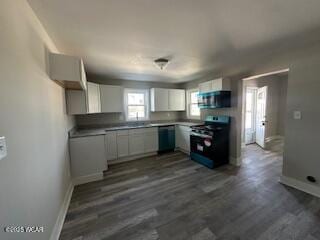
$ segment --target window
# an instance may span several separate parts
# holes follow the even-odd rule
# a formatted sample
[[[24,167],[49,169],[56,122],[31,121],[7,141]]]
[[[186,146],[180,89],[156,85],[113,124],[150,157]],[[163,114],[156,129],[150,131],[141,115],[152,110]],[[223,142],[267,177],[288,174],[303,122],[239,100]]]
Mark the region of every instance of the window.
[[[187,113],[188,118],[196,119],[200,119],[200,110],[198,106],[198,98],[199,90],[197,89],[187,90],[187,102],[188,106]]]
[[[125,113],[127,122],[128,121],[137,121],[148,120],[149,118],[149,107],[148,90],[138,89],[126,89],[125,88],[124,93]]]

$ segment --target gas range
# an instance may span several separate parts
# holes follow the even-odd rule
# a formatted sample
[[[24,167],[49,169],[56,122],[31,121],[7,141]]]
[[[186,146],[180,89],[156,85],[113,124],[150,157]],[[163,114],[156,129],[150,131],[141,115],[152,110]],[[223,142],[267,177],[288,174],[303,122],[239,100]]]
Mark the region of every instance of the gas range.
[[[228,163],[229,159],[229,137],[230,121],[230,117],[226,116],[207,116],[206,120],[204,125],[193,126],[190,136],[191,152],[191,159],[196,161],[210,168],[214,168],[223,164]]]
[[[191,134],[195,133],[197,134],[201,134],[210,136],[214,136],[214,133],[218,131],[220,131],[224,128],[212,125],[197,125],[199,126],[195,126],[191,127],[192,131],[191,130]]]

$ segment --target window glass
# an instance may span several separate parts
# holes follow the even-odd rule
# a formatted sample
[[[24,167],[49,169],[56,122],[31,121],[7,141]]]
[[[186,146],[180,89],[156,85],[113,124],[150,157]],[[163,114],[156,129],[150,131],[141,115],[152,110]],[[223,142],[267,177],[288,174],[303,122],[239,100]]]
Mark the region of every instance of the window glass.
[[[196,92],[191,92],[190,96],[191,94],[190,99],[191,101],[189,102],[194,103],[198,103],[198,93],[200,92],[194,91]]]
[[[142,93],[128,93],[128,105],[144,105],[144,94]]]
[[[200,116],[200,110],[198,106],[198,96],[199,92],[196,88],[195,90],[190,90],[188,93],[188,111],[187,113],[189,118],[199,118]]]
[[[134,119],[145,118],[145,107],[143,106],[128,106],[128,118],[130,119]]]
[[[200,110],[198,106],[198,104],[191,104],[190,115],[193,116],[200,116]]]
[[[149,110],[148,102],[149,104],[148,95],[148,90],[140,89],[125,89],[124,93],[125,113],[127,122],[128,121],[135,121],[148,120],[149,116],[148,108]]]
[[[246,115],[245,128],[247,129],[251,129],[252,127],[252,112],[247,112]]]

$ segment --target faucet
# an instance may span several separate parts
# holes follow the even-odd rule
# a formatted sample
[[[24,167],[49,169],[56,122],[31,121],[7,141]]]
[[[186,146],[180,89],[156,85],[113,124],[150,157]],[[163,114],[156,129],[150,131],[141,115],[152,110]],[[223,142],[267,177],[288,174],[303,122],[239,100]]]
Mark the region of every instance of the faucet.
[[[136,120],[138,121],[139,118],[138,113],[137,111],[136,113]]]

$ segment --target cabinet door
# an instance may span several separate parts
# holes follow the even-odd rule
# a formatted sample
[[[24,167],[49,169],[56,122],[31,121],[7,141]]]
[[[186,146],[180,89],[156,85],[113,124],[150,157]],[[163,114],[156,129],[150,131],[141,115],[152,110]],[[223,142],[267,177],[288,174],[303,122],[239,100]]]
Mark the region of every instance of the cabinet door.
[[[110,131],[112,132],[107,132],[105,136],[105,140],[106,156],[106,160],[112,160],[117,159],[117,132],[115,131]]]
[[[206,82],[200,83],[199,86],[199,92],[203,93],[206,92],[211,92],[212,90],[212,85],[213,85],[212,81],[208,81]]]
[[[67,111],[69,115],[85,114],[87,113],[86,96],[84,91],[78,90],[66,90]]]
[[[181,89],[169,89],[169,110],[172,111],[185,111],[185,90]]]
[[[168,89],[157,88],[153,88],[152,90],[151,88],[151,111],[155,112],[158,111],[167,111],[169,110],[168,93],[169,95]]]
[[[181,148],[182,148],[183,142],[181,126],[180,125],[176,125],[175,130],[175,135],[176,147]]]
[[[101,112],[107,113],[110,112],[123,112],[123,100],[124,96],[123,95],[123,91],[122,87],[118,86],[106,85],[100,85],[100,89],[101,107]]]
[[[212,80],[212,91],[219,91],[223,90],[223,85],[222,78],[220,78],[218,79]]]
[[[101,112],[100,97],[100,92],[99,85],[94,83],[88,82],[87,83],[87,97],[88,113],[99,113]]]
[[[158,140],[159,142],[158,135],[158,128],[148,128],[145,134],[144,141],[144,151],[145,153],[154,152],[158,151],[159,147]]]
[[[129,136],[127,135],[119,135],[117,132],[117,146],[118,158],[125,157],[129,155]]]
[[[89,136],[91,137],[71,138],[70,141],[71,171],[73,178],[101,173],[107,169],[105,162],[106,157],[105,152],[104,136]]]
[[[134,135],[129,135],[129,154],[132,155],[143,154],[144,152],[144,134],[132,134]]]
[[[182,134],[183,141],[183,145],[182,149],[188,152],[190,152],[190,132],[191,132],[190,128],[185,127],[185,129],[183,129]]]

